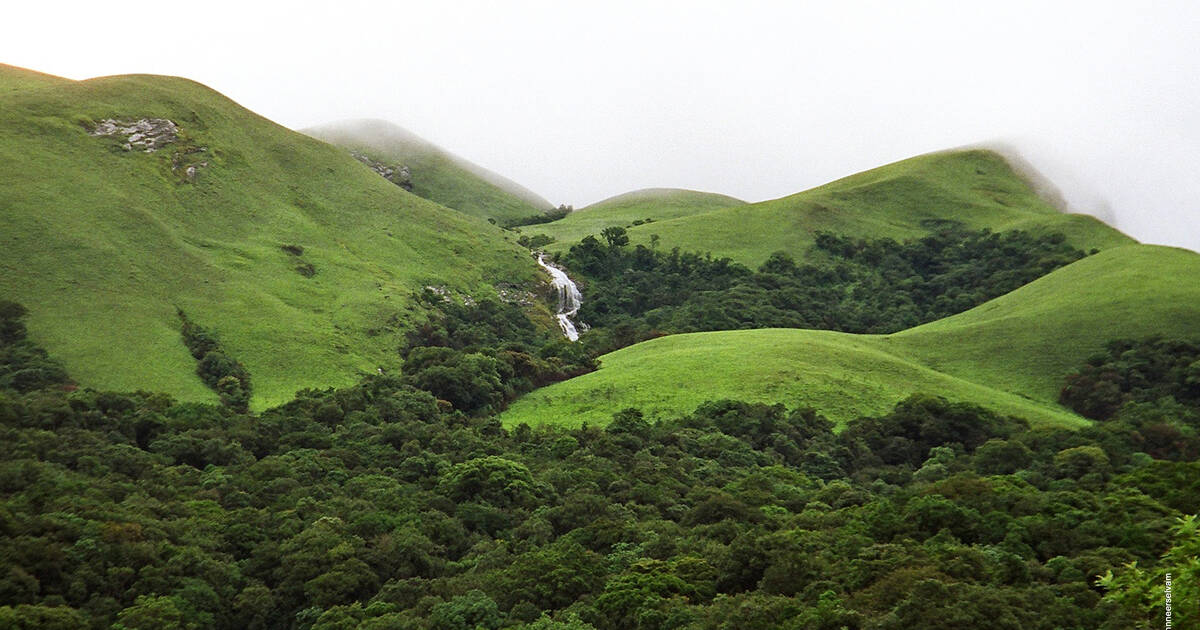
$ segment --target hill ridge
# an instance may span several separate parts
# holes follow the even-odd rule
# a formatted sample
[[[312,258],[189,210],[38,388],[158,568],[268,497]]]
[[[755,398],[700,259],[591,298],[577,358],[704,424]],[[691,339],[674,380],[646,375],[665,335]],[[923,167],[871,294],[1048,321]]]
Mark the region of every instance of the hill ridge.
[[[197,323],[215,331],[230,354],[248,366],[254,385],[256,408],[285,401],[300,388],[345,385],[398,361],[393,352],[414,312],[412,294],[424,285],[443,285],[454,295],[492,295],[498,282],[533,283],[540,281],[536,265],[513,236],[486,222],[413,195],[377,177],[342,150],[290,130],[244,108],[209,87],[186,78],[151,75],[118,75],[11,93],[0,108],[0,206],[5,208],[6,229],[0,236],[0,293],[28,306],[30,336],[66,363],[68,371],[83,385],[107,389],[154,389],[188,400],[213,400],[180,338],[176,306]],[[178,124],[179,140],[153,153],[122,150],[120,139],[90,136],[87,130],[105,118],[166,118]],[[178,166],[200,165],[191,179]]]
[[[985,149],[939,151],[909,158],[836,179],[823,185],[771,200],[721,208],[630,227],[629,235],[633,244],[649,244],[655,234],[661,246],[728,257],[754,268],[777,250],[799,257],[805,255],[817,232],[826,231],[854,237],[903,239],[924,236],[940,223],[956,222],[971,230],[987,228],[997,231],[1024,229],[1040,233],[1064,232],[1069,242],[1080,249],[1101,249],[1136,241],[1091,215],[1063,213],[1042,198],[999,154]],[[560,238],[549,249],[563,251],[576,241]]]
[[[412,191],[418,195],[468,214],[501,220],[520,219],[549,211],[554,205],[536,193],[510,179],[451,152],[425,139],[403,127],[382,119],[351,119],[305,128],[299,132],[345,149],[361,151],[376,159],[396,162],[410,167],[412,174]]]
[[[981,404],[1044,424],[1079,427],[1086,421],[1056,403],[1063,377],[1112,340],[1156,335],[1194,337],[1200,333],[1200,287],[1177,282],[1181,277],[1200,277],[1200,254],[1181,248],[1134,244],[1109,249],[1056,270],[1012,292],[957,315],[888,335],[866,335],[799,329],[765,329],[673,335],[636,344],[600,357],[601,369],[520,397],[501,417],[505,424],[536,423],[539,418],[570,418],[573,422],[606,423],[613,412],[637,406],[654,418],[687,413],[706,399],[726,397],[813,407],[839,422],[879,412],[917,390]]]

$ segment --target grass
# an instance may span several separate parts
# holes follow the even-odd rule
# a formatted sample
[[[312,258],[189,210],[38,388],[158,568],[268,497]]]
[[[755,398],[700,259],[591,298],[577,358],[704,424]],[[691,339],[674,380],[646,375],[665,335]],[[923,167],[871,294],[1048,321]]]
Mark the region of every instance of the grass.
[[[756,268],[774,251],[786,251],[798,258],[806,254],[818,230],[863,237],[913,238],[929,233],[933,226],[954,220],[971,229],[989,228],[996,231],[1024,229],[1038,233],[1063,232],[1071,244],[1086,251],[1133,243],[1132,239],[1090,216],[1065,214],[1043,201],[1000,155],[983,149],[929,154],[890,164],[777,200],[723,208],[630,228],[631,243],[650,244],[653,234],[660,236],[660,248],[713,253]],[[531,234],[546,230],[536,225],[525,230]]]
[[[339,123],[303,130],[307,134],[344,148],[360,151],[375,159],[389,164],[396,163],[409,166],[414,194],[470,215],[495,220],[500,223],[543,213],[552,208],[552,204],[534,193],[507,179],[446,151],[393,124],[384,121],[362,120]]]
[[[892,351],[950,374],[1044,401],[1056,401],[1063,375],[1103,349],[1105,342],[1119,338],[1141,338],[1157,334],[1195,338],[1200,332],[1200,254],[1183,249],[1145,245],[1116,247],[1069,265],[1012,292],[963,313],[892,335]]]
[[[601,370],[520,397],[501,418],[505,424],[605,424],[614,412],[633,405],[655,418],[687,413],[706,400],[728,398],[814,407],[841,424],[860,415],[882,413],[911,392],[923,391],[978,404],[1043,425],[1080,426],[1086,421],[1054,402],[1064,375],[1113,338],[1155,335],[1195,336],[1200,329],[1200,284],[1180,280],[1200,277],[1200,255],[1187,250],[1138,245],[1114,248],[1058,270],[1014,292],[956,316],[889,336],[859,335],[822,331],[773,329],[675,335],[638,344],[601,357]]]
[[[70,83],[68,79],[0,63],[0,97],[17,92]]]
[[[598,234],[605,228],[614,226],[632,228],[635,221],[650,219],[656,222],[699,214],[722,208],[744,205],[744,201],[719,194],[677,189],[647,189],[616,196],[575,211],[561,219],[550,223],[526,226],[519,229],[523,234],[530,235],[544,234],[554,238],[556,242],[545,248],[552,251],[564,250],[586,236]]]
[[[176,307],[218,335],[229,352],[246,364],[254,380],[254,408],[284,402],[299,388],[348,385],[361,374],[394,365],[402,328],[412,315],[411,293],[425,284],[441,284],[460,294],[487,295],[495,282],[534,282],[537,266],[511,233],[408,193],[371,172],[340,149],[286,129],[241,108],[213,90],[184,79],[155,76],[118,76],[85,81],[41,80],[34,73],[0,71],[0,204],[4,227],[0,234],[0,295],[30,307],[30,335],[61,360],[82,385],[105,389],[165,391],[185,400],[216,400],[194,373],[195,364],[181,342]],[[86,124],[107,118],[166,117],[179,123],[184,139],[155,153],[125,152],[116,140],[88,136]],[[177,146],[206,147],[196,158],[209,162],[190,183],[171,169],[172,153]],[[295,268],[312,263],[317,275],[308,279]],[[301,245],[300,256],[283,250],[283,245]]]

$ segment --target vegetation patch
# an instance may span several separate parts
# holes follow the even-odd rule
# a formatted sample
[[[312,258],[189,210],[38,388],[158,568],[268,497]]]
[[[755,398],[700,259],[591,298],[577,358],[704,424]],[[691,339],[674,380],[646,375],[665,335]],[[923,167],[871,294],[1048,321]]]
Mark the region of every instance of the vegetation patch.
[[[20,392],[24,392],[59,386],[70,388],[74,386],[62,364],[49,356],[47,352],[29,339],[24,320],[29,313],[22,304],[6,300],[0,300],[0,389],[10,389]]]
[[[668,254],[639,245],[631,249],[625,228],[607,227],[599,238],[586,237],[563,257],[566,267],[584,278],[588,290],[579,316],[603,338],[591,344],[608,350],[666,333],[777,327],[823,329],[859,333],[891,333],[965,311],[1084,257],[1084,253],[1066,244],[1062,233],[1039,236],[1019,231],[999,234],[986,230],[973,232],[947,225],[929,236],[900,242],[889,239],[855,239],[826,233],[818,234],[809,263],[799,264],[788,255],[777,251],[755,272],[729,259],[672,250]]]
[[[1176,581],[1176,622],[1185,627],[1197,621],[1191,606],[1200,550],[1192,510],[1200,501],[1198,464],[1154,458],[1134,434],[1111,422],[1076,430],[1042,428],[931,394],[916,394],[877,414],[852,421],[839,433],[819,409],[716,399],[654,422],[635,407],[618,411],[605,426],[501,427],[491,415],[467,415],[393,375],[372,375],[350,388],[301,391],[289,403],[258,415],[174,400],[159,394],[0,388],[0,508],[3,519],[0,626],[21,628],[360,628],[574,630],[681,627],[759,629],[802,627],[889,630],[973,626],[1014,630],[1140,627],[1161,618],[1161,599],[1153,595],[1169,571]],[[211,346],[193,327],[193,344]]]
[[[182,310],[177,310],[178,316],[181,322],[181,332],[184,344],[197,362],[196,372],[204,383],[217,393],[222,404],[236,411],[243,412],[247,411],[251,395],[251,384],[249,372],[243,364],[232,357],[225,351],[214,333],[189,319]]]
[[[711,253],[716,258],[727,257],[753,269],[763,264],[773,253],[782,251],[799,260],[812,246],[817,234],[824,232],[856,239],[916,239],[935,231],[941,222],[953,222],[972,232],[987,228],[995,232],[1025,231],[1036,235],[1065,234],[1067,242],[1084,251],[1134,243],[1132,239],[1091,216],[1064,213],[1044,200],[997,153],[981,150],[943,152],[915,157],[850,176],[813,189],[778,199],[749,204],[735,202],[672,216],[668,210],[645,207],[590,223],[587,208],[538,230],[558,239],[549,249],[564,252],[586,236],[611,226],[628,226],[633,220],[654,217],[654,223],[628,228],[631,243],[649,246],[655,240],[661,249]]]

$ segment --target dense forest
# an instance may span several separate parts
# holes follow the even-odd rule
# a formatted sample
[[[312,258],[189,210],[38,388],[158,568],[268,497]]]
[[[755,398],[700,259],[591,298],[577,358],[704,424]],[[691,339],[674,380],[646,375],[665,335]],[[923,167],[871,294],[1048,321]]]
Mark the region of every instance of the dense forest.
[[[808,261],[802,263],[779,251],[754,271],[731,260],[671,249],[670,253],[640,245],[631,248],[624,228],[611,227],[572,246],[561,261],[586,283],[586,297],[578,318],[599,331],[587,343],[604,352],[658,335],[670,333],[776,327],[823,329],[857,333],[890,333],[961,312],[1013,290],[1056,269],[1084,257],[1085,253],[1070,246],[1062,234],[1034,235],[1027,232],[969,231],[955,224],[945,224],[924,238],[900,242],[890,239],[857,239],[826,233],[818,233]]]
[[[0,628],[200,629],[204,628],[389,629],[920,628],[1159,628],[1164,570],[1173,572],[1175,601],[1196,601],[1200,531],[1190,514],[1200,505],[1200,464],[1194,461],[1197,415],[1153,411],[1194,405],[1189,341],[1120,342],[1064,380],[1064,392],[1077,389],[1083,375],[1116,373],[1130,393],[1106,419],[1080,431],[1042,428],[931,394],[911,396],[886,415],[855,420],[839,432],[818,410],[714,400],[679,418],[649,423],[637,408],[619,412],[606,427],[502,427],[492,413],[513,391],[593,367],[578,347],[545,337],[504,304],[454,305],[429,297],[430,318],[409,336],[402,375],[371,375],[352,388],[302,391],[288,404],[255,415],[233,400],[221,405],[181,403],[156,393],[77,390],[59,364],[26,338],[19,305],[0,307]],[[1157,448],[1151,418],[1174,429],[1178,448]],[[1178,606],[1175,627],[1198,622],[1194,608]]]

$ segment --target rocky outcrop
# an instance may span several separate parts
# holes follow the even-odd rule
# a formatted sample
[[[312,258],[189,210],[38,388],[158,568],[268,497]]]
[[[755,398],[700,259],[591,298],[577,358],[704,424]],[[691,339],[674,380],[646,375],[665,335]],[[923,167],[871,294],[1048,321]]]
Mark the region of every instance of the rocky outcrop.
[[[172,156],[172,163],[171,167],[172,171],[180,175],[188,182],[194,182],[196,178],[198,170],[208,166],[209,162],[205,159],[201,159],[207,154],[207,147],[187,147],[179,151],[176,151]]]
[[[367,155],[356,151],[350,151],[351,155],[356,159],[369,167],[384,178],[405,189],[412,191],[411,172],[408,166],[404,165],[389,165],[374,159]]]
[[[92,137],[113,137],[124,141],[120,146],[127,151],[140,150],[145,153],[152,153],[168,145],[174,145],[175,149],[170,156],[171,171],[179,176],[183,181],[190,183],[195,182],[199,170],[209,165],[207,147],[197,146],[184,135],[176,123],[171,120],[162,118],[142,118],[131,121],[112,119],[101,120],[89,132]]]
[[[125,121],[113,119],[103,119],[91,130],[90,135],[98,137],[105,136],[113,136],[122,137],[126,140],[122,146],[127,150],[140,149],[147,153],[152,153],[164,145],[172,143],[178,140],[178,127],[172,120],[160,118],[144,118],[134,121]]]

